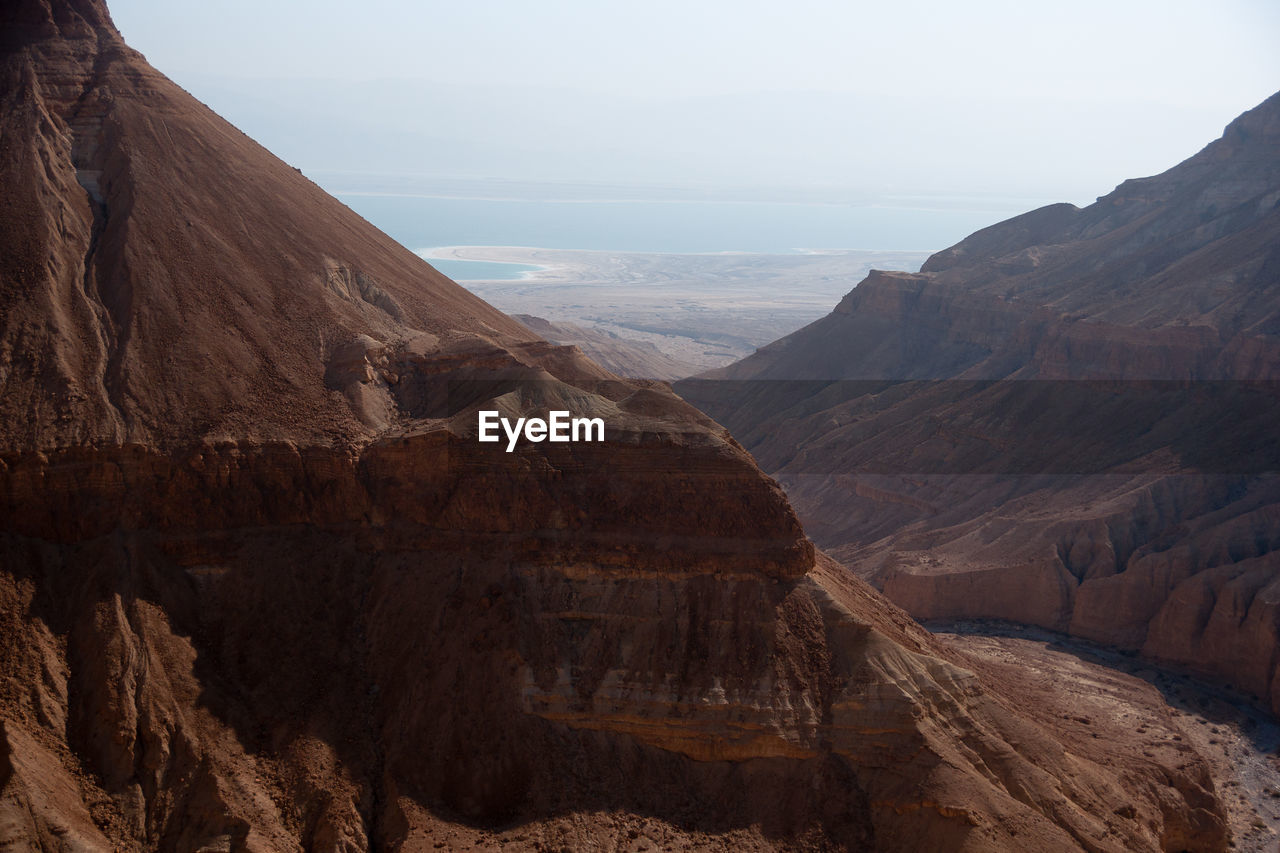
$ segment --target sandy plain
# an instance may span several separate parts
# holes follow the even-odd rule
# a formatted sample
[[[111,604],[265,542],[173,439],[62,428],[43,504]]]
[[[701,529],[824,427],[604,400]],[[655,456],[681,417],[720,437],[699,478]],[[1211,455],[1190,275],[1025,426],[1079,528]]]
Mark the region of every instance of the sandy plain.
[[[422,251],[424,257],[528,264],[543,267],[516,281],[461,281],[463,285],[505,313],[534,315],[554,322],[566,322],[654,345],[667,355],[690,366],[690,374],[725,365],[827,314],[871,269],[916,270],[928,256],[927,252],[840,250],[811,250],[789,254],[724,253],[696,254],[631,253],[515,247],[452,246]]]

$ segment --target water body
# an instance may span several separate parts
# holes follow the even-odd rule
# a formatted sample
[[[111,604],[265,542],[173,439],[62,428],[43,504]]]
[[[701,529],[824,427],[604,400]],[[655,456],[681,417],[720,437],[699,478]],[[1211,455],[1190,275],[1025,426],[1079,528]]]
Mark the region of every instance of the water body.
[[[914,198],[860,204],[666,200],[551,200],[468,198],[338,192],[338,198],[407,247],[458,245],[487,245],[661,253],[747,252],[785,253],[804,248],[900,250],[936,250],[954,244],[974,231],[1038,205],[1015,199],[970,200]]]
[[[524,273],[536,271],[543,267],[524,264],[503,262],[478,261],[455,259],[442,259],[427,257],[428,262],[439,271],[455,281],[505,281],[522,279]]]

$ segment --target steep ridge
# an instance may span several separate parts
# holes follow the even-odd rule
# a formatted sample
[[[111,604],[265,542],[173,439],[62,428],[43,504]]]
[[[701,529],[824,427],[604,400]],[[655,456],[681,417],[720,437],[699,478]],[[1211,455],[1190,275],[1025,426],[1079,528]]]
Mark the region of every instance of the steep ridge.
[[[568,347],[552,346],[443,278],[183,93],[123,44],[99,0],[19,0],[0,11],[0,306],[0,407],[0,849],[416,851],[476,842],[530,849],[579,845],[637,846],[638,828],[659,825],[673,844],[753,849],[1220,850],[1228,844],[1222,806],[1202,758],[1184,745],[1153,755],[1066,750],[1048,726],[1020,716],[907,617],[812,548],[780,490],[722,428],[657,384],[618,379]],[[511,452],[476,441],[479,408],[516,416],[563,408],[607,422],[604,444],[523,444]]]
[[[872,272],[828,316],[723,370],[676,385],[679,393],[724,423],[783,485],[814,540],[918,618],[998,618],[1038,625],[1129,649],[1243,687],[1280,712],[1280,557],[1276,554],[1280,459],[1274,429],[1280,406],[1280,100],[1279,94],[1233,121],[1220,140],[1162,175],[1126,182],[1085,209],[1055,204],[989,227],[929,259],[917,274]]]
[[[23,1],[8,13],[3,120],[5,209],[3,225],[5,380],[0,405],[8,445],[35,446],[280,436],[327,443],[335,435],[367,436],[382,424],[375,400],[353,411],[333,389],[313,381],[360,332],[386,345],[397,345],[408,331],[453,340],[531,341],[536,336],[438,274],[355,215],[150,68],[106,26],[99,6],[60,4],[50,11]]]

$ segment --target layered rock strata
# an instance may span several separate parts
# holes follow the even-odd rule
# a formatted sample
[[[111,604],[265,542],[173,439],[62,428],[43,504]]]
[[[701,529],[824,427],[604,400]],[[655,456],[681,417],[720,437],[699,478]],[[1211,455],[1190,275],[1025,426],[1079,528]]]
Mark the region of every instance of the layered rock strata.
[[[676,385],[680,393],[724,423],[783,485],[815,540],[919,618],[998,618],[1034,624],[1113,644],[1244,688],[1280,711],[1280,564],[1276,555],[1280,460],[1274,435],[1280,390],[1280,95],[1238,118],[1205,150],[1161,175],[1127,182],[1085,209],[1056,204],[984,229],[927,261],[918,274],[874,272],[849,293],[830,315],[724,370]]]

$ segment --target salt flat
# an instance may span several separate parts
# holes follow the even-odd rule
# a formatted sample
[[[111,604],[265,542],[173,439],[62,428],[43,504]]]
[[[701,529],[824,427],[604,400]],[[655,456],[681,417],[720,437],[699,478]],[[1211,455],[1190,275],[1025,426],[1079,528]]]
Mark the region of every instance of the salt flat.
[[[916,270],[928,256],[928,252],[847,250],[812,250],[790,254],[736,253],[678,254],[617,252],[510,247],[452,246],[423,251],[423,257],[528,264],[543,268],[515,281],[463,281],[463,285],[505,313],[529,314],[557,322],[569,322],[632,340],[650,342],[667,355],[688,365],[690,374],[724,365],[827,314],[871,269]]]

